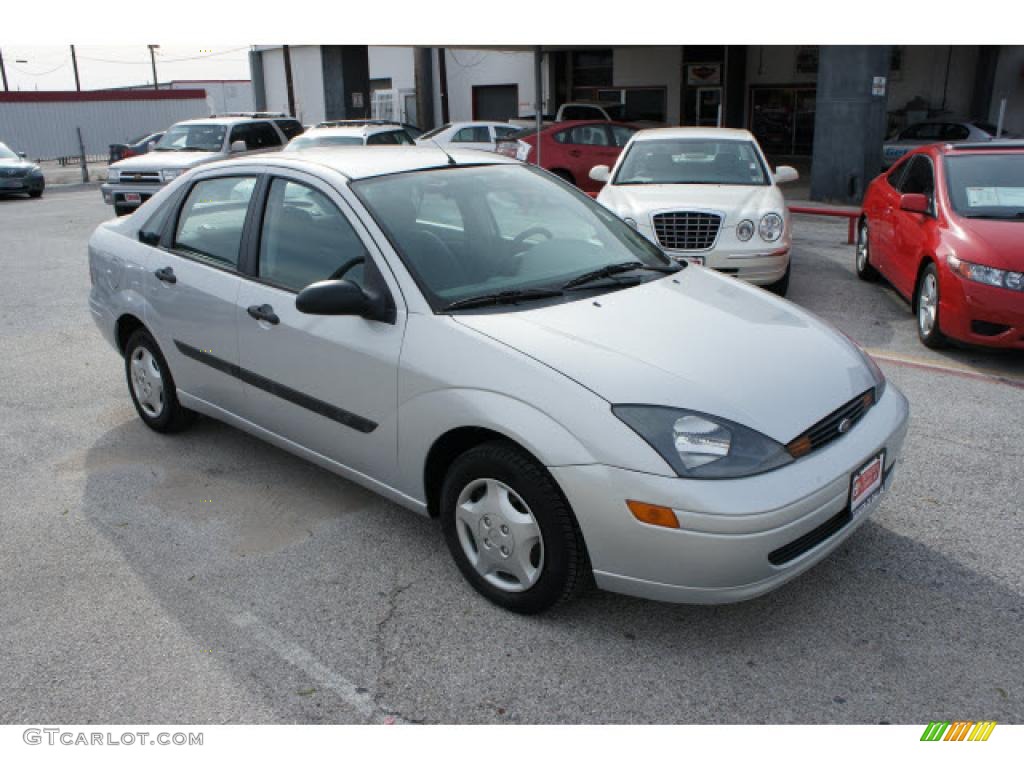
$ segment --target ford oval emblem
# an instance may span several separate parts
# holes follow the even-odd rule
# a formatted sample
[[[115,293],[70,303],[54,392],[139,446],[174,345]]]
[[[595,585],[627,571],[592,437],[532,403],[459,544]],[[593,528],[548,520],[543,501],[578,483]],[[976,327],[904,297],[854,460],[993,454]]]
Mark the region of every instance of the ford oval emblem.
[[[846,433],[851,427],[853,422],[851,418],[846,417],[839,423],[838,428],[838,432],[842,434]]]

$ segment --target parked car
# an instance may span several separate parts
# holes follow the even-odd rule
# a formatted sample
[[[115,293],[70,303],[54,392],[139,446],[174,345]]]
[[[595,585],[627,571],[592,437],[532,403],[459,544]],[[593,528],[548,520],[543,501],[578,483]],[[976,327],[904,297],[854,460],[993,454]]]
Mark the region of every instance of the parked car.
[[[162,138],[164,131],[152,133],[143,135],[135,138],[126,143],[109,144],[109,163],[113,163],[126,158],[145,154],[150,151],[151,145],[155,145]]]
[[[540,132],[540,161],[542,167],[589,193],[596,194],[602,185],[590,178],[589,171],[596,165],[614,165],[623,148],[636,131],[636,127],[630,124],[605,121],[580,121],[558,123],[543,127]],[[497,142],[497,152],[527,162],[535,162],[537,135],[535,128],[527,128]]]
[[[416,139],[425,132],[417,126],[407,123],[383,119],[359,118],[351,119],[329,120],[318,123],[315,127],[320,128],[372,125],[389,126],[397,126],[403,129],[411,138]]]
[[[423,134],[415,140],[417,145],[430,145],[434,143],[443,147],[466,149],[474,149],[495,152],[497,140],[506,139],[521,131],[521,127],[500,122],[475,121],[450,123]]]
[[[997,127],[987,122],[952,120],[931,120],[910,125],[884,143],[883,148],[883,168],[888,168],[905,154],[916,147],[938,142],[962,142],[991,141],[996,135]]]
[[[134,217],[102,223],[89,242],[92,314],[103,336],[123,355],[129,393],[143,423],[161,433],[183,429],[197,412],[227,422],[355,481],[418,513],[438,517],[454,560],[473,588],[514,612],[537,612],[578,593],[591,574],[602,588],[661,600],[710,603],[747,599],[775,588],[825,557],[864,522],[892,480],[906,428],[908,402],[854,342],[797,306],[710,270],[677,264],[606,209],[535,167],[494,155],[420,147],[352,148],[255,156],[207,165],[170,184]]]
[[[568,121],[604,121],[621,120],[625,105],[613,102],[588,102],[581,101],[563,103],[554,114],[542,114],[542,125]],[[508,123],[521,127],[534,127],[536,122],[536,114],[511,118]]]
[[[231,156],[278,150],[288,142],[289,137],[302,132],[302,123],[285,116],[270,117],[264,112],[255,117],[237,114],[183,121],[171,126],[149,154],[119,161],[109,166],[107,180],[101,187],[104,202],[113,206],[116,215],[121,216],[132,212],[154,195],[164,184],[195,167]]]
[[[27,193],[29,197],[36,198],[41,197],[45,188],[45,178],[39,165],[28,160],[25,153],[19,153],[12,150],[5,144],[0,141],[0,194]]]
[[[290,152],[318,147],[337,146],[392,145],[413,145],[413,140],[404,129],[394,124],[377,125],[373,124],[327,128],[314,128],[291,140],[284,150]]]
[[[855,270],[866,281],[884,277],[910,304],[916,316],[919,339],[928,347],[940,347],[947,338],[984,346],[1024,349],[1024,142],[996,141],[981,143],[935,144],[914,150],[869,185],[864,201],[856,249]]]
[[[601,164],[591,169],[590,178],[604,186],[596,199],[673,257],[705,265],[784,295],[789,287],[791,231],[788,209],[778,184],[799,178],[796,170],[782,165],[773,172],[753,135],[745,130],[713,128],[664,128],[638,131],[629,141],[612,170]]]

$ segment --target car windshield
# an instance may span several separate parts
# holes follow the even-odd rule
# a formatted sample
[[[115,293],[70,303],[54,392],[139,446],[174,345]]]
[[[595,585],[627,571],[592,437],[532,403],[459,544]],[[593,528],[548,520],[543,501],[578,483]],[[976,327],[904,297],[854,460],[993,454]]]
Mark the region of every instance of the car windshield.
[[[768,183],[766,172],[754,144],[744,140],[666,139],[635,141],[626,152],[613,184],[687,184],[764,185]]]
[[[948,192],[954,210],[961,215],[973,218],[992,218],[1024,220],[1024,153],[991,153],[953,155],[945,158],[946,179]]]
[[[672,262],[650,242],[597,203],[533,167],[518,164],[451,167],[377,177],[353,182],[351,187],[384,230],[435,310],[450,304],[498,294],[513,295],[522,292],[560,291],[568,281],[611,265],[628,263],[667,271]],[[623,286],[622,277],[587,282],[587,290],[611,290]],[[654,271],[637,271],[624,281],[629,284],[662,276]],[[565,298],[580,297],[577,292]]]
[[[426,139],[430,139],[451,127],[451,124],[444,124],[439,127],[421,134],[420,134],[419,138]]]
[[[291,141],[286,148],[289,150],[297,150],[315,147],[336,146],[361,146],[364,139],[360,136],[347,135],[349,136],[302,136]]]
[[[18,159],[19,156],[5,145],[0,143],[0,159]]]
[[[190,124],[172,126],[164,135],[153,149],[157,151],[201,151],[218,152],[222,149],[226,131],[225,126],[216,124]]]

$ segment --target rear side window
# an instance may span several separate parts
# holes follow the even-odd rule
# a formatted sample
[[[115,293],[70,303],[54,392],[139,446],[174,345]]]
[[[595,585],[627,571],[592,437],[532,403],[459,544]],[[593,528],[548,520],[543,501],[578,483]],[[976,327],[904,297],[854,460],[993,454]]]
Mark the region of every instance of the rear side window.
[[[568,143],[580,145],[609,146],[609,140],[603,125],[582,125],[571,128],[569,132],[569,139]]]
[[[274,122],[288,140],[289,140],[303,133],[305,128],[296,120],[278,120]]]
[[[495,126],[494,128],[495,134],[498,139],[509,138],[515,134],[519,133],[519,129],[512,126]]]
[[[381,132],[368,136],[366,140],[366,145],[394,145],[399,143],[394,132]]]
[[[959,124],[945,124],[942,126],[941,139],[949,141],[960,141],[965,140],[969,137],[970,133],[967,127]]]
[[[394,134],[396,141],[396,143],[404,145],[414,145],[414,141],[412,139],[405,130],[396,130]]]
[[[249,151],[281,146],[281,139],[269,122],[253,122],[251,123],[244,123],[234,126],[231,133],[231,142],[244,140]]]
[[[452,139],[452,142],[467,142],[486,143],[490,142],[489,129],[485,126],[470,126],[459,130]]]
[[[192,187],[181,210],[175,232],[174,248],[226,267],[237,269],[239,258],[239,251],[245,219],[256,182],[256,176],[232,176],[200,181]]]

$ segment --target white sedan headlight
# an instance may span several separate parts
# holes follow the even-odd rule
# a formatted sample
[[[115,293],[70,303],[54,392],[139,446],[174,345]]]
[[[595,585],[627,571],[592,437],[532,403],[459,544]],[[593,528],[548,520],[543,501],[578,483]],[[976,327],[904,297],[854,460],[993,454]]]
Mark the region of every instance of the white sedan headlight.
[[[769,213],[762,217],[759,226],[759,233],[762,239],[769,242],[773,242],[779,239],[783,233],[784,225],[783,219],[779,214],[773,213]]]
[[[161,178],[164,182],[168,182],[176,178],[186,171],[183,169],[165,169],[160,171]]]
[[[748,219],[741,220],[736,228],[736,235],[739,240],[745,242],[750,240],[754,233],[755,227],[754,222]]]

